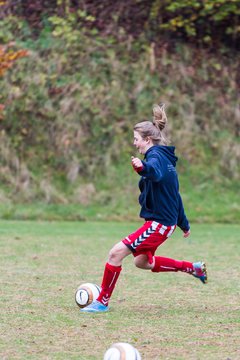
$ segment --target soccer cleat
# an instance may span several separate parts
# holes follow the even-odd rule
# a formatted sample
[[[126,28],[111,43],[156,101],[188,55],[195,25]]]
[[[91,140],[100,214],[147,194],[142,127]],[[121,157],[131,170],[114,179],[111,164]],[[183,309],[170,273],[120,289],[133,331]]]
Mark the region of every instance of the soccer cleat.
[[[201,280],[202,282],[202,283],[206,284],[208,279],[207,278],[207,273],[206,264],[203,262],[195,262],[197,263],[193,263],[193,270],[192,275],[197,278]]]
[[[96,300],[97,301],[94,301],[89,305],[81,309],[80,311],[83,312],[95,313],[100,312],[107,312],[109,310],[108,306],[103,305],[102,303]]]

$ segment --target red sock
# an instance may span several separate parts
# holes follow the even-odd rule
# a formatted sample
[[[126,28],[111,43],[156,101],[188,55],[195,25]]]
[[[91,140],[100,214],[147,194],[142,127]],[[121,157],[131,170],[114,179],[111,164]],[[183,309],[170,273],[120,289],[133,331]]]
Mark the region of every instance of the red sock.
[[[98,298],[96,299],[99,301],[104,305],[107,306],[115,286],[121,271],[122,267],[120,266],[115,266],[108,263],[106,263],[101,287],[102,289]]]
[[[191,273],[193,270],[193,266],[191,262],[185,261],[181,261],[169,258],[168,258],[157,256],[154,257],[155,261],[155,264],[152,270],[152,272],[160,272],[179,271]]]

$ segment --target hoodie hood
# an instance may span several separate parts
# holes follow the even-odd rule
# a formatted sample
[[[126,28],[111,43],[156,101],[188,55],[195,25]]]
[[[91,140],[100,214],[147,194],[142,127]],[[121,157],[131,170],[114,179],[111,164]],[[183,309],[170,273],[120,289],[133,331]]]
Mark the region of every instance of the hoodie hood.
[[[175,168],[178,158],[175,155],[175,148],[176,147],[172,146],[155,145],[148,149],[145,155],[145,160],[151,152],[151,156],[152,155],[155,153],[161,156],[165,156],[172,164]]]

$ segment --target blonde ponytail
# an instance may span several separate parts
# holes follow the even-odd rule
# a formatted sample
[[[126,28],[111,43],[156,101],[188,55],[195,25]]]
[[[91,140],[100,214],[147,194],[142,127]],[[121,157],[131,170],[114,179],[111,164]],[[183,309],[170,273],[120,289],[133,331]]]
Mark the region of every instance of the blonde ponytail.
[[[158,127],[161,132],[165,127],[167,123],[167,118],[165,110],[165,104],[163,103],[153,105],[153,124],[157,127]]]

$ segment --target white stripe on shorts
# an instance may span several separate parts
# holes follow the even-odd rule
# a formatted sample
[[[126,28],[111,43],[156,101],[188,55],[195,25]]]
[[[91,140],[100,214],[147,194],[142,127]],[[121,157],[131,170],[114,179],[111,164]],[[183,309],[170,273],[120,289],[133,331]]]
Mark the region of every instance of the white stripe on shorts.
[[[162,235],[164,235],[165,232],[167,228],[168,227],[164,225],[163,224],[159,230],[159,233]]]
[[[167,235],[167,238],[170,237],[173,232],[175,228],[175,225],[174,225],[172,226],[171,227],[171,228]]]
[[[152,222],[151,226],[153,230],[156,230],[158,225],[159,225],[159,223],[155,221],[152,221]]]

